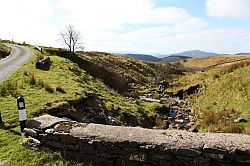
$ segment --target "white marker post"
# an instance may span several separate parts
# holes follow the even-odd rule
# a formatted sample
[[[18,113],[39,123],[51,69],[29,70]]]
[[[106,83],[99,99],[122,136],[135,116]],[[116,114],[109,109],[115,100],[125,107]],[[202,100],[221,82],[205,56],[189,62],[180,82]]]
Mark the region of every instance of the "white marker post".
[[[20,126],[21,130],[21,134],[22,138],[25,138],[24,132],[24,128],[26,128],[27,119],[26,116],[25,102],[23,97],[18,97],[17,100],[18,111],[19,117]]]

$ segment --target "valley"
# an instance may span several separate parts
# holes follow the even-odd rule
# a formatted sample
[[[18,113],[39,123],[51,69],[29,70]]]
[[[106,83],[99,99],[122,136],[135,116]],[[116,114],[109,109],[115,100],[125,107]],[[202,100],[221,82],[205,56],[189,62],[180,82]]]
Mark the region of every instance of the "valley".
[[[20,139],[16,134],[19,130],[18,117],[16,109],[16,97],[21,95],[25,97],[27,108],[27,116],[31,118],[45,114],[61,117],[84,123],[94,123],[119,126],[139,126],[145,128],[171,130],[185,130],[193,132],[232,132],[249,134],[249,123],[234,123],[234,119],[241,118],[249,119],[249,79],[248,75],[249,71],[248,55],[238,56],[223,56],[204,58],[194,58],[171,63],[155,63],[136,60],[102,52],[82,52],[70,53],[63,49],[44,47],[42,54],[33,46],[29,46],[34,52],[34,56],[16,72],[0,85],[0,97],[1,113],[4,125],[0,131],[3,136],[0,151],[0,158],[8,158],[7,164],[12,165],[19,161],[15,157],[23,147],[15,144],[6,145],[10,139],[16,140]],[[34,163],[48,164],[50,158],[54,164],[71,162],[62,160],[55,152],[41,150],[32,154]],[[43,58],[49,58],[51,63],[47,69],[36,69],[36,63]],[[23,156],[31,150],[26,149],[19,156],[26,162],[30,159]],[[192,68],[197,62],[203,70]],[[201,65],[203,60],[211,63]],[[14,155],[7,157],[10,152]]]
[[[250,166],[250,160],[250,9],[250,0],[199,0],[110,0],[106,1],[94,0],[54,0],[24,1],[12,0],[0,2],[0,166],[197,166]]]

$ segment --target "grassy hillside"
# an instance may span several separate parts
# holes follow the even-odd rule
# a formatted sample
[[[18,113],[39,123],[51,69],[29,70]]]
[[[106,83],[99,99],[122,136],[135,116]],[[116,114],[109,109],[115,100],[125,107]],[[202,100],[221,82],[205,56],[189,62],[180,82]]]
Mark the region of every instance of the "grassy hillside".
[[[211,67],[226,63],[232,62],[239,61],[247,59],[249,60],[250,59],[250,55],[236,55],[238,56],[232,55],[225,55],[221,56],[215,56],[203,58],[195,58],[187,59],[183,61],[182,62],[183,66],[187,68],[201,69],[205,69]]]
[[[21,140],[19,135],[18,118],[17,114],[16,101],[15,97],[18,95],[23,95],[26,100],[28,117],[31,118],[35,112],[45,106],[46,102],[66,98],[70,98],[74,96],[69,92],[81,90],[81,88],[74,80],[68,79],[66,82],[64,78],[73,77],[74,73],[69,70],[66,70],[60,74],[60,67],[74,67],[75,64],[69,63],[65,60],[61,58],[55,57],[51,57],[53,61],[53,64],[50,71],[40,71],[35,69],[34,64],[35,66],[36,56],[34,56],[31,60],[15,73],[7,80],[0,86],[0,103],[1,107],[0,109],[5,126],[4,129],[0,129],[0,159],[7,165],[58,165],[67,164],[68,162],[62,159],[59,154],[53,153],[46,151],[42,151],[40,152],[31,150],[20,145]],[[65,89],[66,93],[57,92],[51,93],[43,88],[39,87],[38,83],[40,79],[49,86],[55,88],[59,85]],[[32,83],[33,78],[35,78],[36,84]]]
[[[195,109],[199,110],[208,111],[230,111],[234,110],[239,114],[238,117],[242,117],[246,118],[250,120],[250,79],[249,75],[250,71],[250,65],[242,68],[237,69],[232,72],[223,74],[223,75],[216,74],[213,76],[213,80],[206,80],[205,83],[204,94],[198,97],[193,105]],[[250,121],[246,125],[246,127],[250,128]],[[237,115],[234,116],[237,118]]]
[[[198,94],[197,93],[190,96],[188,95],[189,101],[192,106],[196,111],[198,118],[198,120],[202,127],[206,130],[214,132],[238,132],[237,128],[232,122],[234,118],[243,117],[248,119],[248,123],[245,123],[246,130],[249,130],[250,126],[250,79],[249,75],[250,71],[250,61],[243,60],[243,61],[227,65],[223,65],[219,67],[213,68],[205,72],[200,72],[193,74],[189,73],[175,81],[178,86],[172,87],[171,91],[176,93],[181,90],[185,90],[192,86],[199,84],[202,86]],[[220,56],[220,62],[217,58],[214,62],[214,56],[207,63],[214,64],[223,62],[227,61],[227,57],[223,60]],[[240,59],[236,56],[230,59]]]
[[[22,95],[26,98],[27,116],[29,118],[46,113],[54,115],[67,117],[82,122],[90,122],[110,124],[110,116],[116,125],[124,125],[150,127],[154,126],[157,109],[164,106],[158,103],[136,102],[126,99],[120,94],[124,94],[136,85],[141,86],[149,84],[156,84],[155,79],[163,76],[163,74],[172,74],[180,72],[175,65],[148,63],[101,52],[80,52],[76,54],[70,54],[62,49],[46,49],[47,54],[41,54],[35,51],[35,56],[28,62],[24,65],[7,80],[0,85],[0,109],[4,123],[4,128],[0,129],[0,162],[4,161],[6,165],[72,165],[74,162],[64,160],[59,153],[53,152],[47,150],[33,151],[20,145],[19,126],[16,104],[16,97]],[[176,92],[182,89],[188,89],[191,85],[201,84],[203,88],[200,93],[189,96],[191,104],[196,111],[202,128],[209,131],[225,132],[234,130],[238,131],[238,128],[225,129],[225,127],[211,120],[211,118],[218,122],[222,122],[221,120],[233,118],[237,116],[241,116],[249,118],[250,98],[250,91],[249,78],[250,66],[246,63],[241,63],[212,69],[205,72],[194,74],[188,74],[177,79],[178,86],[172,87],[171,91]],[[36,61],[48,55],[52,62],[51,68],[47,71],[34,68]],[[224,120],[221,124],[229,126]],[[244,126],[249,127],[249,122]]]
[[[156,113],[156,108],[163,106],[158,103],[149,103],[141,102],[135,103],[126,99],[114,90],[104,84],[112,85],[109,81],[124,79],[124,84],[131,82],[143,84],[151,80],[157,76],[157,68],[155,64],[142,62],[108,54],[100,53],[79,53],[76,59],[78,63],[74,63],[75,58],[63,58],[64,55],[57,56],[55,55],[49,55],[52,62],[51,68],[47,71],[36,69],[35,64],[37,60],[48,55],[42,54],[35,51],[35,56],[28,62],[24,65],[7,80],[0,85],[0,109],[4,123],[4,128],[0,130],[0,160],[4,160],[6,165],[21,165],[30,163],[30,165],[63,165],[68,164],[73,164],[62,159],[59,154],[53,152],[43,151],[32,151],[31,155],[27,155],[31,150],[20,145],[20,138],[18,134],[19,130],[19,125],[16,104],[16,97],[22,95],[26,100],[27,116],[29,118],[46,113],[59,116],[63,116],[84,122],[92,122],[109,124],[108,117],[112,117],[116,125],[125,125],[150,127],[154,126]],[[106,71],[108,75],[102,76]]]
[[[11,51],[11,48],[8,47],[0,43],[0,59],[1,59],[9,55]]]
[[[80,52],[76,54],[70,54],[66,51],[55,49],[47,48],[44,50],[53,55],[57,55],[69,59],[74,62],[78,64],[80,68],[84,69],[87,73],[97,79],[99,79],[106,85],[117,91],[118,93],[123,94],[133,87],[132,85],[136,84],[143,85],[149,83],[154,84],[156,77],[160,79],[165,77],[163,75],[164,71],[169,71],[168,73],[164,73],[169,75],[180,72],[177,66],[168,64],[161,64],[146,62],[129,58],[127,58],[112,54],[99,52]]]

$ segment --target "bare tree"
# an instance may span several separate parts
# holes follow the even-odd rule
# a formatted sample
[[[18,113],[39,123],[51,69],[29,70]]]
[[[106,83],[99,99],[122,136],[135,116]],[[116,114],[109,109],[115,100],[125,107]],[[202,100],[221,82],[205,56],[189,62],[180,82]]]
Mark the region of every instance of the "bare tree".
[[[74,52],[77,48],[83,49],[85,48],[81,45],[83,44],[82,41],[82,36],[80,32],[81,31],[76,30],[73,26],[69,25],[65,27],[64,31],[61,31],[60,34],[63,40],[63,43],[68,47],[70,52]]]

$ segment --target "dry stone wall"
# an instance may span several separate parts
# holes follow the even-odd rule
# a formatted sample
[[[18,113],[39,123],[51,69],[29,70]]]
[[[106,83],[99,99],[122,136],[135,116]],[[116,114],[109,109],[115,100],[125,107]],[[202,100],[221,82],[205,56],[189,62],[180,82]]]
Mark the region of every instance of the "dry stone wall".
[[[250,136],[246,135],[221,133],[193,133],[185,131],[158,130],[148,129],[137,127],[107,126],[107,125],[78,123],[47,115],[42,116],[28,121],[28,128],[25,130],[27,135],[31,136],[41,141],[42,145],[61,150],[62,154],[66,157],[81,162],[88,160],[92,161],[98,165],[117,165],[115,166],[126,165],[130,166],[133,165],[160,165],[164,166],[173,165],[200,165],[204,166],[209,165],[250,165]]]

